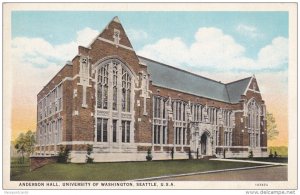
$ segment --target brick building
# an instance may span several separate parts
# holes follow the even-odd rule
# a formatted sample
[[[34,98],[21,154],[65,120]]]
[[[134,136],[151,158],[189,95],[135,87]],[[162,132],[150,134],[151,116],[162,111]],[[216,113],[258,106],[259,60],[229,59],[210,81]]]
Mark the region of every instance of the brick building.
[[[167,65],[137,55],[134,50],[118,18],[116,16],[106,27],[91,43],[88,47],[78,46],[78,54],[59,71],[54,77],[37,95],[37,136],[36,155],[56,155],[61,145],[71,148],[71,162],[85,162],[86,156],[87,144],[93,145],[93,161],[126,161],[145,160],[148,149],[152,151],[153,159],[171,159],[172,154],[175,159],[187,159],[190,152],[193,158],[214,155],[221,158],[226,157],[248,157],[251,150],[254,156],[267,156],[266,109],[255,76],[225,84]]]

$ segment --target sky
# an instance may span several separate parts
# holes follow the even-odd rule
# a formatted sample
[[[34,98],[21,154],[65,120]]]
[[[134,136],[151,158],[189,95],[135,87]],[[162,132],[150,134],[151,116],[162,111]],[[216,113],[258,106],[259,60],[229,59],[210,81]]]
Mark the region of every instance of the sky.
[[[269,142],[268,145],[287,145],[288,135],[287,115],[288,81],[288,12],[171,12],[130,12],[86,11],[13,11],[11,19],[11,52],[13,79],[12,88],[13,100],[11,118],[12,124],[12,137],[14,138],[21,132],[29,129],[36,130],[36,95],[49,80],[64,66],[66,61],[71,60],[77,53],[78,45],[86,46],[101,32],[114,16],[118,16],[137,54],[146,57],[226,83],[235,80],[255,75],[268,111],[274,115],[280,133],[277,139]]]

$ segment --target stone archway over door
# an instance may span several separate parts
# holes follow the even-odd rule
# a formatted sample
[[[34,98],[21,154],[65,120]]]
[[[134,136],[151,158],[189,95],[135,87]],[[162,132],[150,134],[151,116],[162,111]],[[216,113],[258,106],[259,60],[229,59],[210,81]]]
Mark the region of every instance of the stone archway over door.
[[[202,141],[200,141],[201,145],[201,153],[202,155],[206,155],[207,153],[207,137],[206,133],[203,133],[200,140]]]

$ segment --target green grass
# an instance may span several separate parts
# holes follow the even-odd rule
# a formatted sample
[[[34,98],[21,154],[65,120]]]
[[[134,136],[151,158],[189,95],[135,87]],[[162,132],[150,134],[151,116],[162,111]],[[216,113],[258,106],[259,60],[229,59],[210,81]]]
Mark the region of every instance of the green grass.
[[[12,168],[11,176],[11,180],[17,181],[66,181],[70,180],[77,181],[111,181],[130,180],[134,179],[158,176],[175,174],[188,173],[200,171],[218,170],[223,169],[254,166],[259,165],[253,163],[227,162],[203,160],[175,160],[173,161],[162,161],[140,162],[122,162],[104,163],[82,164],[50,164],[40,168],[32,172],[29,172],[29,168],[23,170]]]
[[[29,172],[29,158],[27,157],[24,158],[24,163],[23,160],[21,157],[12,157],[11,160],[11,176],[12,178]]]

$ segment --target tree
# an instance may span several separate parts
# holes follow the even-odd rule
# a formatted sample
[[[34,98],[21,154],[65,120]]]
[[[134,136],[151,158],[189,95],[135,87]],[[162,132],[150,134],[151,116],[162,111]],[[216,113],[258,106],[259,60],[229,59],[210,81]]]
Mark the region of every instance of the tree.
[[[148,148],[147,152],[147,156],[146,157],[147,161],[151,161],[153,157],[151,153],[151,148]]]
[[[266,116],[267,120],[267,138],[268,140],[272,140],[276,138],[278,136],[279,132],[277,128],[276,122],[274,117],[272,113],[267,112]]]
[[[33,132],[30,130],[28,130],[25,134],[21,132],[15,141],[15,147],[17,150],[17,152],[21,154],[22,158],[22,162],[24,163],[24,155],[27,154],[27,155],[32,154],[34,150],[34,146],[36,142],[35,137],[35,132]]]
[[[22,163],[24,163],[24,155],[26,151],[25,148],[25,137],[24,133],[21,133],[15,141],[15,148],[17,151],[17,153],[21,154],[22,158]]]

